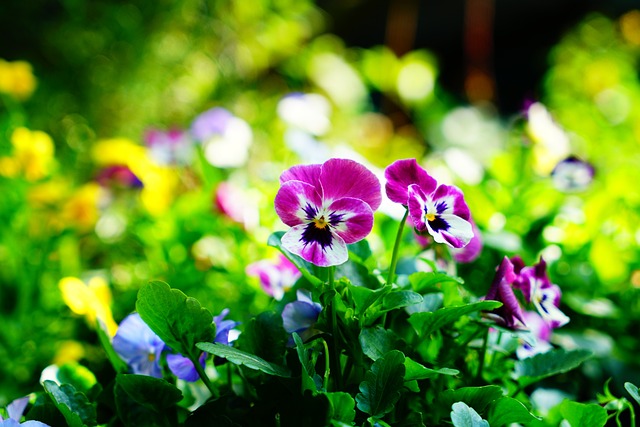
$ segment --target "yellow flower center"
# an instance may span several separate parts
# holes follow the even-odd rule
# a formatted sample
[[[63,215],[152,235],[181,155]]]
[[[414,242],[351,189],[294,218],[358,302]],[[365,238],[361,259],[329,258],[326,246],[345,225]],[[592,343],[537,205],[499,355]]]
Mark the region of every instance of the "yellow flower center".
[[[319,217],[321,218],[315,218],[312,220],[314,223],[316,228],[320,229],[324,229],[328,224],[328,222],[326,221],[324,216]]]
[[[431,221],[435,220],[436,216],[434,213],[427,213],[426,215],[426,219],[429,221]]]
[[[148,354],[148,360],[149,362],[153,362],[155,359],[155,354],[150,354],[152,353]]]

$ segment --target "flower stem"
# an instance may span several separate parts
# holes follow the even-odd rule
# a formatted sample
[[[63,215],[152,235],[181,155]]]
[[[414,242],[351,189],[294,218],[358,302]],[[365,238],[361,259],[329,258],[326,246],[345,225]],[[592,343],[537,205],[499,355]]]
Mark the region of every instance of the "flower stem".
[[[394,280],[395,272],[398,260],[400,244],[402,239],[404,225],[408,216],[408,209],[406,209],[403,217],[400,222],[397,233],[393,251],[392,256],[391,262],[388,273],[387,281],[387,285],[391,285]]]
[[[218,397],[218,393],[217,391],[206,374],[197,357],[192,356],[194,355],[189,355],[189,358],[193,364],[199,376],[207,388],[211,393],[213,397]]]
[[[330,303],[328,308],[330,312],[332,335],[332,364],[336,382],[335,380],[336,389],[341,391],[342,385],[342,375],[340,359],[340,350],[338,346],[338,336],[337,309],[336,304],[337,294],[335,290],[335,283],[334,279],[335,273],[335,266],[328,267],[328,285],[329,291],[333,294],[330,300]]]
[[[482,348],[481,348],[479,356],[479,365],[478,370],[476,376],[476,380],[481,380],[482,378],[482,374],[484,367],[485,363],[485,359],[488,345],[489,332],[489,328],[486,328],[486,331],[484,335]]]

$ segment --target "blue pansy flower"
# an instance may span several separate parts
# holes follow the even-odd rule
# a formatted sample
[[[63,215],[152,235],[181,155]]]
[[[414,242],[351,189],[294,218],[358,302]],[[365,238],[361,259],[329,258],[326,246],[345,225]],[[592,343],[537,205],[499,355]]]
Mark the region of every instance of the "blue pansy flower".
[[[130,368],[133,373],[161,378],[162,374],[161,368],[159,364],[160,356],[165,347],[165,343],[161,340],[141,318],[138,313],[132,313],[121,322],[112,343],[114,350],[120,355]]]

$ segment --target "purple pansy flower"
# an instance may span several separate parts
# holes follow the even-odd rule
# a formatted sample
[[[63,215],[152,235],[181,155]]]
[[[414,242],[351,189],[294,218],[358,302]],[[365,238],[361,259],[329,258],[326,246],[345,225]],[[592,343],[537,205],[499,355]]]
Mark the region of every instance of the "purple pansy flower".
[[[314,332],[312,327],[316,322],[323,307],[318,303],[313,302],[308,291],[297,290],[297,301],[286,304],[282,312],[283,326],[286,331],[290,334],[294,332],[298,334],[304,339],[309,338]]]
[[[561,293],[559,286],[551,283],[548,277],[546,269],[546,262],[541,258],[539,263],[531,267],[525,265],[520,257],[515,257],[511,260],[514,266],[517,277],[513,286],[521,290],[527,303],[532,303],[540,315],[554,328],[560,327],[569,322],[569,319],[559,308]]]
[[[20,420],[29,402],[29,395],[15,400],[9,404],[6,408],[9,418],[5,419],[0,414],[0,427],[16,427],[20,426],[33,427],[49,427],[48,425],[39,421],[31,420],[20,423]]]
[[[502,302],[502,306],[489,312],[489,317],[493,319],[499,324],[512,329],[518,328],[518,323],[525,324],[525,322],[519,302],[513,291],[512,285],[516,279],[516,275],[514,271],[514,266],[508,258],[504,257],[496,272],[491,286],[487,294],[484,299]]]
[[[540,353],[544,353],[553,348],[549,342],[552,331],[552,327],[536,312],[530,311],[525,311],[523,314],[527,327],[533,335],[535,339],[535,343],[524,342],[517,348],[516,353],[518,359],[522,359],[533,356]]]
[[[268,294],[277,300],[281,300],[285,292],[290,289],[301,276],[300,272],[295,265],[290,262],[284,255],[280,254],[277,261],[269,260],[261,260],[253,263],[247,266],[246,271],[247,275],[258,277],[263,290]]]
[[[466,246],[473,236],[469,210],[466,204],[461,190],[454,186],[440,184],[421,167],[420,167],[415,159],[403,159],[395,162],[386,168],[385,173],[386,182],[385,189],[390,200],[408,207],[410,217],[417,231],[421,232],[426,231],[439,243],[444,243],[453,248],[460,248]]]
[[[178,378],[189,382],[193,382],[199,380],[199,375],[192,361],[186,357],[180,354],[167,354],[167,364],[172,373]],[[230,345],[229,340],[229,332],[239,323],[231,320],[224,320],[230,309],[224,309],[219,315],[213,317],[213,322],[216,326],[216,335],[214,342],[226,345]],[[204,368],[208,353],[202,352],[199,358],[199,363]]]
[[[161,354],[165,347],[165,343],[160,339],[142,319],[138,313],[132,313],[121,322],[112,343],[114,349],[123,359],[131,369],[134,374],[146,375],[161,378],[162,374],[161,368],[159,362]]]
[[[591,164],[580,159],[574,156],[571,156],[561,161],[556,165],[551,173],[554,186],[561,191],[570,192],[583,191],[590,185],[593,180],[595,173],[595,169]]]
[[[380,183],[373,173],[362,165],[352,160],[332,158],[322,164],[293,166],[280,176],[281,186],[275,198],[275,208],[278,215],[285,224],[292,227],[282,238],[282,245],[289,251],[318,266],[332,266],[344,263],[348,258],[347,244],[355,243],[365,238],[370,232],[373,226],[373,213],[381,203]]]
[[[156,129],[150,129],[145,132],[144,140],[149,150],[151,158],[161,165],[182,164],[180,165],[189,164],[193,156],[193,147],[192,142],[185,131],[177,129],[171,129],[167,131]]]
[[[471,217],[469,221],[472,227],[473,236],[467,245],[462,248],[451,248],[451,252],[455,261],[461,263],[471,263],[479,257],[483,247],[483,243],[480,231]]]
[[[112,165],[104,168],[97,175],[96,180],[100,185],[110,187],[138,188],[143,187],[143,183],[131,170],[127,165]]]

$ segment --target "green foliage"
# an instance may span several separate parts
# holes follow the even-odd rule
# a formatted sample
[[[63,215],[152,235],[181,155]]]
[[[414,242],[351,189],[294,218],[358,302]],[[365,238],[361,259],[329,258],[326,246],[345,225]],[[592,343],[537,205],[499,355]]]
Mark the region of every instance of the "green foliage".
[[[400,352],[395,350],[386,354],[375,362],[365,376],[365,380],[359,386],[360,393],[356,396],[357,406],[361,411],[371,415],[375,418],[382,418],[384,415],[393,410],[395,404],[400,397],[404,379],[405,369],[404,362],[406,357]]]
[[[451,419],[455,427],[488,427],[491,425],[485,420],[472,408],[468,406],[463,402],[457,402],[452,405]]]
[[[507,396],[504,396],[491,403],[488,413],[488,419],[489,425],[497,427],[510,425],[514,423],[519,423],[525,425],[529,422],[538,419],[527,409],[523,403],[518,400]]]
[[[462,317],[480,311],[489,311],[501,306],[502,303],[495,301],[481,301],[454,307],[446,307],[439,309],[434,312],[425,312],[415,313],[410,317],[408,321],[415,329],[418,334],[422,337],[427,337],[436,331],[448,324],[457,321]]]
[[[231,347],[215,343],[203,342],[197,344],[198,348],[216,356],[224,358],[237,365],[243,365],[251,369],[258,370],[263,372],[269,375],[273,375],[283,377],[289,377],[290,375],[289,371],[284,367],[271,363],[257,356]]]
[[[143,286],[138,293],[138,299],[136,303],[136,308],[144,322],[170,347],[175,351],[191,357],[194,353],[195,344],[199,342],[212,342],[215,337],[215,324],[213,324],[213,317],[207,309],[202,307],[196,299],[187,296],[179,290],[170,288],[165,282],[152,282]]]
[[[97,425],[96,416],[96,406],[88,400],[85,394],[76,390],[72,385],[68,384],[59,385],[54,382],[46,380],[43,384],[44,389],[63,416],[70,427],[91,427]]]
[[[519,381],[525,384],[534,382],[546,377],[569,371],[577,367],[586,360],[590,359],[593,355],[590,351],[581,349],[568,351],[561,349],[557,349],[520,360],[516,363],[515,370],[515,374]]]
[[[594,404],[586,404],[565,400],[560,406],[560,412],[564,418],[568,421],[570,426],[583,426],[604,427],[607,421],[607,411],[601,406]]]

